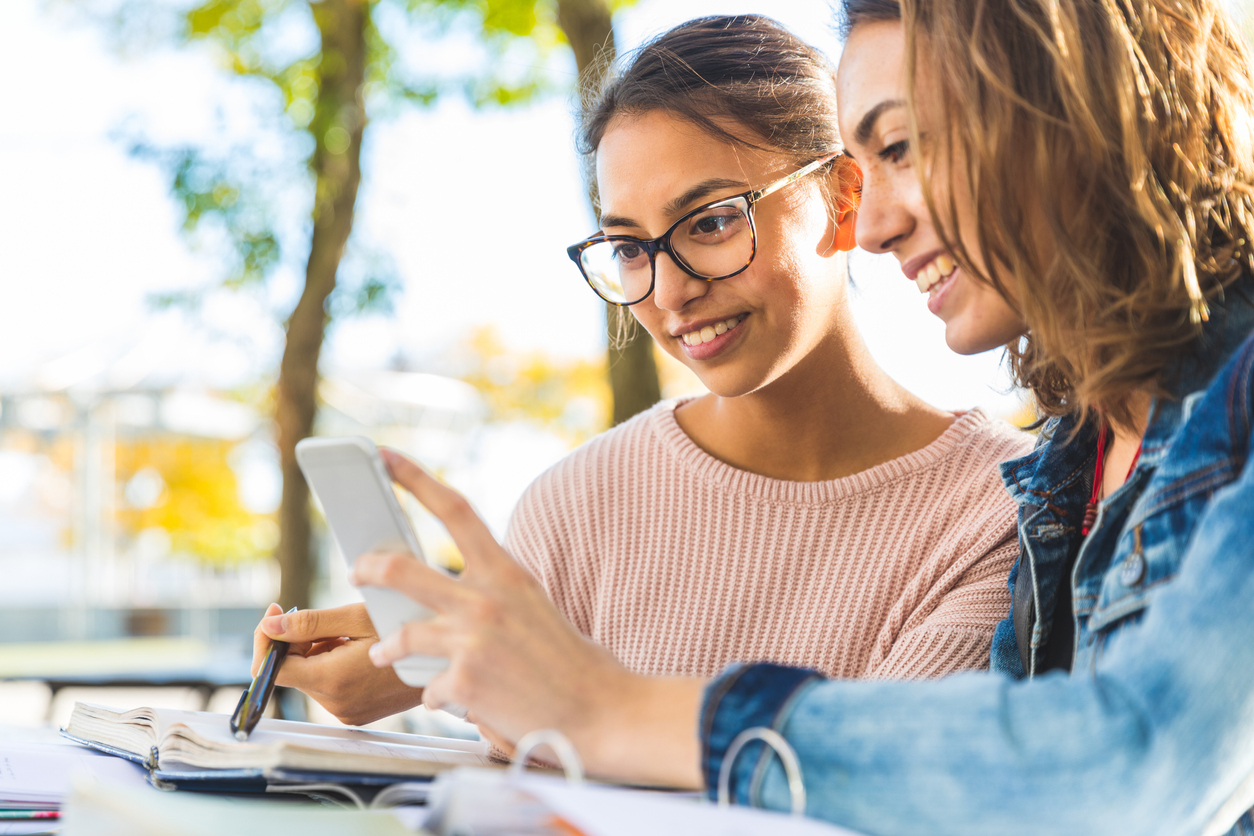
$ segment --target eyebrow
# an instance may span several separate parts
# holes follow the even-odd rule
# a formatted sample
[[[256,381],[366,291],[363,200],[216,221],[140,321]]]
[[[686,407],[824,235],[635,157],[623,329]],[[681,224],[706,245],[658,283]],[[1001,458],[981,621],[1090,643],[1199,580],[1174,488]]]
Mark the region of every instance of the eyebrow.
[[[860,145],[865,145],[870,139],[878,120],[886,111],[905,106],[904,100],[895,99],[881,101],[865,113],[859,122],[854,132],[855,141]]]
[[[730,188],[747,189],[749,185],[743,181],[724,178],[711,178],[695,185],[674,199],[668,202],[664,208],[665,215],[669,217],[677,216],[687,207],[693,203],[716,192]],[[643,225],[628,217],[610,214],[606,214],[601,217],[601,227],[622,227],[644,229]]]

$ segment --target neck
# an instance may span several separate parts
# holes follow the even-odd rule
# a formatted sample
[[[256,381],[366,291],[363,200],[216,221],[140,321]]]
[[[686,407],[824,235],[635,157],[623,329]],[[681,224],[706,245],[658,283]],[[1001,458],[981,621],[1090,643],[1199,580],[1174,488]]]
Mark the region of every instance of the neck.
[[[1121,422],[1110,421],[1111,432],[1106,461],[1102,475],[1102,495],[1107,496],[1124,484],[1131,468],[1136,459],[1148,421],[1152,397],[1147,393],[1139,392],[1133,394],[1129,400],[1129,416],[1127,421]]]
[[[935,440],[954,420],[952,415],[925,404],[886,375],[871,358],[855,328],[849,327],[773,382],[752,393],[736,397],[705,396],[680,408],[675,415],[682,428],[704,451],[737,468],[773,478],[794,481],[823,481],[848,476],[923,447]]]

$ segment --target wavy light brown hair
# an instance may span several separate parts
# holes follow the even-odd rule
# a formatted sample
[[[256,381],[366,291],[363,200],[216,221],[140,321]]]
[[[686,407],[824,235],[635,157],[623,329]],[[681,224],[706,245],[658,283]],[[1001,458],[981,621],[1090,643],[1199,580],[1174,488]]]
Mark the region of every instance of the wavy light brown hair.
[[[1195,347],[1212,301],[1253,265],[1254,208],[1254,92],[1249,55],[1241,34],[1217,0],[860,0],[841,0],[845,33],[863,22],[901,20],[905,28],[911,148],[919,149],[925,198],[943,240],[970,271],[971,253],[956,236],[956,192],[970,194],[975,210],[975,240],[965,243],[981,254],[987,280],[1013,303],[1030,327],[1029,335],[1007,347],[1017,381],[1034,393],[1042,415],[1098,413],[1131,425],[1130,399],[1138,390],[1165,396],[1174,359]],[[941,122],[921,138],[916,117],[923,96],[933,97]],[[928,172],[951,172],[946,183],[929,182]],[[916,90],[920,69],[925,91]]]

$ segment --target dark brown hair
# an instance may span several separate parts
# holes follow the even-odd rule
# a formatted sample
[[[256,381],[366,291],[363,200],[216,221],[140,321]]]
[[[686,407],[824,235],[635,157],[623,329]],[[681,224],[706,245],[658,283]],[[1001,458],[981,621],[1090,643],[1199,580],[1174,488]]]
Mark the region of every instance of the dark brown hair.
[[[688,121],[717,138],[748,147],[784,153],[801,165],[840,149],[833,68],[822,54],[770,18],[754,15],[708,16],[683,23],[650,41],[629,55],[627,62],[611,74],[585,114],[579,131],[579,149],[592,170],[596,150],[614,118],[662,110]]]
[[[995,264],[1006,265],[1018,308],[1031,330],[1027,337],[1007,347],[1018,382],[1033,392],[1043,415],[1101,413],[1129,425],[1131,397],[1138,390],[1164,396],[1175,357],[1197,343],[1208,304],[1250,268],[1254,219],[1254,87],[1246,45],[1218,0],[900,0],[841,0],[844,33],[863,23],[896,20],[904,22],[911,139],[930,212],[945,243],[968,268],[971,256],[956,235],[954,192],[969,193],[975,208],[976,240],[964,243],[979,250],[991,283],[1007,295]],[[916,67],[929,69],[928,95],[935,95],[943,124],[931,126],[923,147],[917,122]],[[932,171],[950,171],[951,183],[928,182]]]
[[[595,176],[595,154],[606,131],[615,118],[662,111],[681,117],[717,138],[749,148],[783,153],[799,166],[843,148],[838,131],[834,70],[824,55],[769,18],[756,15],[704,16],[677,26],[638,48],[608,76],[582,116],[578,140],[596,213],[601,215]],[[611,341],[621,345],[629,338],[636,321],[620,307],[611,312]],[[818,180],[834,216],[847,209],[849,191],[831,187],[829,179]],[[841,157],[842,185],[857,176],[856,168]]]

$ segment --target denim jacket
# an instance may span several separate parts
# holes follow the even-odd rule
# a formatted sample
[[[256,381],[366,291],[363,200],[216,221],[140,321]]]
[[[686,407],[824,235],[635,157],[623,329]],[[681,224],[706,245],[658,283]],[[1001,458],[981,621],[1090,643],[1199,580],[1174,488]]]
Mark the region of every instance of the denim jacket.
[[[1006,486],[1019,507],[1021,556],[1009,579],[1014,607],[994,636],[991,673],[964,673],[933,681],[829,681],[811,671],[766,664],[732,666],[707,686],[700,723],[706,785],[715,793],[724,753],[740,731],[762,725],[780,732],[797,753],[808,796],[807,813],[871,834],[1205,834],[1254,834],[1254,698],[1254,373],[1254,310],[1249,303],[1252,283],[1244,280],[1215,311],[1195,351],[1177,361],[1173,396],[1154,402],[1140,460],[1126,484],[1101,503],[1094,528],[1086,539],[1078,532],[1092,484],[1096,434],[1063,420],[1051,421],[1033,453],[1001,466]],[[788,785],[778,760],[753,742],[743,749],[730,774],[738,801],[789,809]],[[1070,671],[1048,668],[1047,659],[1070,634]],[[1070,591],[1071,623],[1054,624],[1060,598]]]

